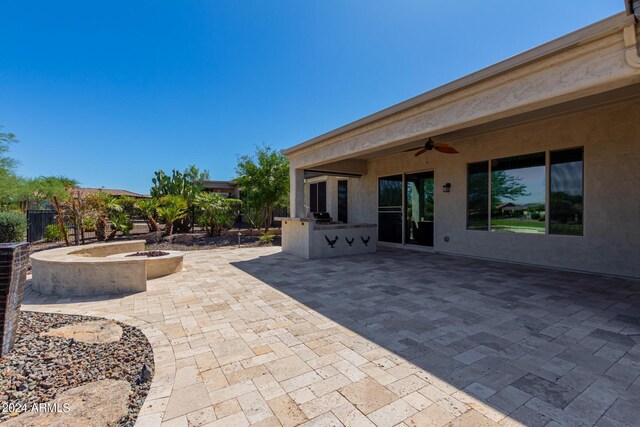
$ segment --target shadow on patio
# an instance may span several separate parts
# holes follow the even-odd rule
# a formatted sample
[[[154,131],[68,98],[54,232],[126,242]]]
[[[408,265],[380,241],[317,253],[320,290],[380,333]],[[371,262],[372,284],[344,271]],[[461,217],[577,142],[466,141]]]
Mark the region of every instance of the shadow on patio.
[[[309,261],[279,253],[231,264],[336,322],[400,356],[426,371],[485,402],[514,419],[527,425],[545,425],[552,419],[565,425],[591,425],[614,426],[636,424],[640,411],[640,282],[436,254],[396,250],[380,250],[377,254]]]

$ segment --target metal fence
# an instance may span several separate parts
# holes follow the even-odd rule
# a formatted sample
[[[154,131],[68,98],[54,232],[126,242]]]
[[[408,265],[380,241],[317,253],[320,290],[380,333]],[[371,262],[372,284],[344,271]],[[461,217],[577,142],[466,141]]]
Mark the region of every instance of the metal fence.
[[[27,210],[26,217],[27,215],[27,242],[34,242],[43,239],[45,228],[49,225],[54,224],[56,219],[56,212],[51,210]]]

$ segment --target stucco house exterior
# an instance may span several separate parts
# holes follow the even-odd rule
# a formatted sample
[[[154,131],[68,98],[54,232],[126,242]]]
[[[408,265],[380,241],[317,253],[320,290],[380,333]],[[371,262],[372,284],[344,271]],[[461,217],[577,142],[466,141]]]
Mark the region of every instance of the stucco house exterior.
[[[204,182],[204,191],[209,192],[221,194],[225,197],[240,198],[240,186],[233,181],[218,181],[208,180]]]
[[[631,0],[623,12],[396,105],[282,151],[290,159],[290,217],[283,218],[283,251],[309,258],[339,256],[371,252],[381,245],[530,264],[571,270],[640,278],[640,57],[638,51],[640,31]],[[527,210],[527,215],[507,215],[499,206],[509,203]],[[312,212],[328,212],[333,221],[328,224],[317,224]],[[429,137],[434,144],[446,144],[459,153],[442,153],[429,144]]]

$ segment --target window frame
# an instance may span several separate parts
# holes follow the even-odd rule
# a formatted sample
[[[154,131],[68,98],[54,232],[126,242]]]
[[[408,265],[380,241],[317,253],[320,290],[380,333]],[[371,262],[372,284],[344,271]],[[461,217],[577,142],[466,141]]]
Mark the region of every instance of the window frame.
[[[587,191],[585,180],[586,160],[586,151],[585,146],[575,146],[571,147],[550,150],[538,151],[522,154],[469,162],[466,163],[465,223],[466,222],[465,230],[470,232],[479,231],[486,231],[491,232],[492,209],[493,161],[515,157],[539,154],[544,154],[545,180],[545,229],[544,233],[537,233],[532,235],[558,236],[579,237],[584,237],[586,233],[587,223],[585,212],[586,212],[586,199],[585,195]],[[582,173],[581,177],[582,183],[582,234],[573,234],[551,233],[550,217],[551,169],[551,153],[574,150],[582,149]],[[486,228],[469,228],[469,166],[475,164],[483,163],[488,161],[487,203],[488,215]]]

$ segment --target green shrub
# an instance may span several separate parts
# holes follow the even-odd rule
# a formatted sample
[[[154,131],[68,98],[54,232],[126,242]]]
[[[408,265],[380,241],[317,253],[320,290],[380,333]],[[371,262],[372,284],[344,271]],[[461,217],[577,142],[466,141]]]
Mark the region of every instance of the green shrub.
[[[95,232],[96,230],[96,218],[94,217],[84,217],[82,220],[82,225],[85,232]]]
[[[24,241],[27,225],[25,215],[14,212],[0,212],[0,243],[6,243]]]
[[[273,244],[273,243],[275,239],[276,235],[270,232],[268,232],[261,235],[258,240],[261,245],[266,245]]]
[[[48,242],[53,242],[62,240],[64,237],[63,233],[59,225],[57,224],[50,224],[45,228],[44,235],[44,239]]]

